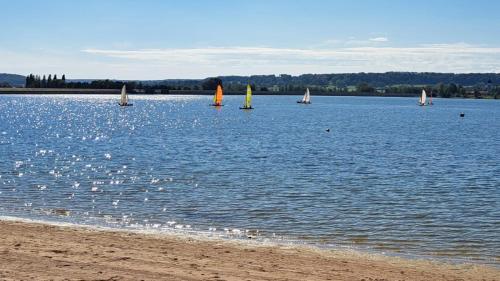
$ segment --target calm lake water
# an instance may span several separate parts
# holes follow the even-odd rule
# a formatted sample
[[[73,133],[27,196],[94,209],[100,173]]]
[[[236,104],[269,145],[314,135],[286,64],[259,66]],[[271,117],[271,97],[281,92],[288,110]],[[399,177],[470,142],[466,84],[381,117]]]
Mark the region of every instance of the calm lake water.
[[[226,106],[219,109],[208,106],[212,99],[208,96],[132,96],[133,107],[120,108],[114,96],[0,96],[0,215],[132,228],[151,228],[159,231],[186,230],[235,237],[253,236],[259,239],[285,240],[327,247],[350,247],[386,253],[476,261],[498,265],[500,257],[500,102],[492,100],[457,100],[435,99],[434,107],[418,107],[414,98],[314,97],[311,105],[296,104],[297,96],[255,96],[253,112],[238,110],[244,96],[232,96],[225,99]],[[458,117],[460,112],[465,112],[465,118]]]

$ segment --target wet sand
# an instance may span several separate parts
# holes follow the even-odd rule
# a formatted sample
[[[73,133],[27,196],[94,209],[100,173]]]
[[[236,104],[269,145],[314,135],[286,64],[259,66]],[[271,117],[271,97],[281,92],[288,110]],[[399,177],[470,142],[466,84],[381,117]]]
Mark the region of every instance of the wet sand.
[[[334,251],[316,250],[304,247],[269,246],[260,244],[167,235],[158,235],[94,229],[78,227],[57,226],[35,223],[8,221],[0,221],[0,280],[356,280],[360,281],[391,280],[500,280],[500,269],[476,265],[452,265],[426,261],[377,256],[345,251]]]

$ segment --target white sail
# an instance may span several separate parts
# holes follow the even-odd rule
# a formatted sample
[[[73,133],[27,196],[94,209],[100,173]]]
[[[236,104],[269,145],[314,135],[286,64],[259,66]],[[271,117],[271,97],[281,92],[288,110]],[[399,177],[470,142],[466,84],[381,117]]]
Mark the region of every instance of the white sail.
[[[125,105],[128,103],[128,96],[126,91],[126,87],[124,84],[121,91],[121,97],[120,104]]]
[[[421,105],[425,105],[426,100],[427,96],[425,90],[422,90],[422,95],[421,93],[420,101],[419,101]]]
[[[309,88],[307,88],[303,98],[302,101],[304,103],[310,103],[310,93]]]

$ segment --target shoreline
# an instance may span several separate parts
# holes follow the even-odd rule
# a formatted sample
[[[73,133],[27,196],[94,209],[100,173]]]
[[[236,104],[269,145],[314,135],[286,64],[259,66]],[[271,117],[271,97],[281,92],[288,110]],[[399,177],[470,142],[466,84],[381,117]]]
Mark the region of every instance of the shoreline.
[[[109,224],[104,221],[96,222],[88,224],[75,221],[58,220],[54,220],[50,218],[31,218],[14,215],[0,215],[0,222],[15,222],[31,224],[47,225],[57,227],[65,227],[96,231],[126,233],[130,233],[142,235],[150,235],[160,237],[188,238],[203,241],[212,241],[225,242],[251,246],[261,246],[295,248],[302,248],[320,252],[345,252],[365,256],[400,259],[414,261],[427,261],[444,264],[457,265],[461,265],[466,264],[492,267],[500,269],[500,265],[496,259],[475,259],[468,257],[445,255],[444,256],[427,254],[409,253],[364,247],[355,244],[327,245],[312,243],[292,237],[278,235],[274,237],[256,235],[253,232],[247,233],[237,229],[234,233],[230,228],[228,231],[214,230],[204,230],[189,228],[164,228],[151,225],[136,227],[132,226],[128,227],[124,227],[119,225]]]
[[[119,95],[121,91],[120,89],[84,89],[62,88],[0,88],[0,95],[84,95]],[[392,98],[396,97],[411,98],[418,98],[420,94],[404,93],[367,93],[345,92],[340,93],[336,92],[314,92],[311,96],[342,97],[385,97]],[[132,96],[136,95],[157,96],[202,95],[213,96],[214,91],[208,90],[170,90],[169,93],[150,93],[130,91],[128,94]],[[253,95],[258,96],[303,96],[305,92],[299,91],[275,92],[267,91],[253,91]],[[439,97],[433,97],[437,99],[460,99],[483,100],[496,100],[495,97],[489,96],[477,98],[475,97],[469,96],[467,97],[451,97],[447,98]],[[246,94],[242,91],[225,91],[223,95],[230,96],[242,96]]]
[[[368,254],[344,250],[322,250],[299,246],[271,245],[213,238],[201,238],[188,235],[160,234],[64,224],[59,225],[13,218],[0,218],[0,265],[0,280],[14,280],[34,278],[40,280],[52,279],[111,280],[298,280],[478,280],[498,280],[500,269],[484,265],[472,264],[451,264],[430,260],[417,260]]]
[[[121,91],[120,89],[84,89],[62,88],[0,88],[0,94],[9,95],[66,95],[70,94],[79,95],[109,95],[114,94],[119,95]],[[347,92],[343,93],[323,92],[314,92],[312,96],[327,96],[350,97],[418,97],[418,95],[409,93],[407,94],[392,94],[370,93],[353,93]],[[210,90],[170,90],[169,93],[144,93],[131,91],[127,94],[132,95],[145,95],[162,96],[185,95],[202,95],[213,96],[214,91]],[[266,91],[253,91],[252,95],[261,96],[287,96],[291,95],[298,96],[303,96],[305,92],[299,91],[276,92]],[[237,95],[245,95],[246,93],[242,91],[225,91],[224,95],[230,96]]]

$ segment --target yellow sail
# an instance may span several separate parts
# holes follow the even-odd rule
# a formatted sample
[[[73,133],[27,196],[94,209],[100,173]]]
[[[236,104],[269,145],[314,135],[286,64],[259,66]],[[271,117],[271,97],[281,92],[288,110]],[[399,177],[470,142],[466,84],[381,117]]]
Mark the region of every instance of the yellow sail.
[[[214,97],[213,101],[213,105],[217,106],[221,106],[222,104],[223,94],[223,90],[221,85],[219,84],[217,87]]]
[[[251,86],[249,85],[247,85],[247,91],[245,101],[244,107],[247,108],[251,108],[252,91]]]

